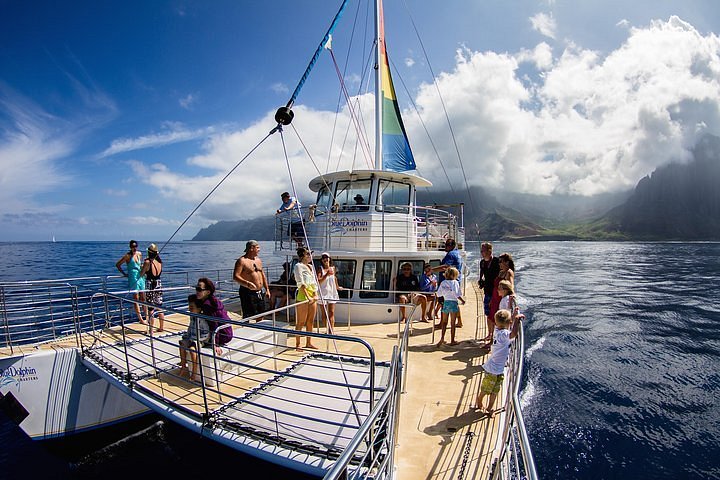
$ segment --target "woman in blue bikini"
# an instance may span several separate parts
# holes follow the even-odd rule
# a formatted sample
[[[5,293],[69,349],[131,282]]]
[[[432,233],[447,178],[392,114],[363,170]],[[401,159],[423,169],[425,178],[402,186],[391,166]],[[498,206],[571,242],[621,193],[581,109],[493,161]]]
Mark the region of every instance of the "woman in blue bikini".
[[[128,291],[135,291],[133,298],[137,301],[145,302],[145,277],[140,275],[142,267],[142,254],[138,249],[138,244],[134,239],[129,242],[130,251],[125,254],[116,264],[116,268],[120,271],[122,275],[128,278]],[[134,307],[140,324],[147,324],[141,313],[139,304],[135,303]],[[123,263],[127,264],[127,274],[122,268]],[[147,315],[147,308],[143,307],[146,317]]]

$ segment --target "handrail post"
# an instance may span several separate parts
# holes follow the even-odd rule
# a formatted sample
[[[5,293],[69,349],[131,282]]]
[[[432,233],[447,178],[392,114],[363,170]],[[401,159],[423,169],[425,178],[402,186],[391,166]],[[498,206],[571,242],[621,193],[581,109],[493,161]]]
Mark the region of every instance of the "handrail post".
[[[131,378],[129,357],[128,353],[127,344],[127,338],[125,330],[124,319],[124,315],[121,315],[121,331],[123,343],[123,349],[125,357],[126,369],[127,369],[126,378],[129,387],[132,388],[132,383]],[[120,301],[121,313],[123,310],[123,301],[121,298]]]
[[[53,336],[53,340],[57,340],[57,337],[52,306],[52,288],[49,284],[48,287],[48,305],[50,316],[52,332]]]
[[[200,376],[203,401],[205,412],[205,419],[209,419],[209,411],[206,388],[206,384],[203,371],[202,360],[202,349],[201,351],[202,344],[199,338],[200,329],[199,328],[199,318],[196,316],[190,318],[193,318],[196,324],[195,326],[196,336],[197,360],[198,365],[197,366]],[[210,332],[211,347],[214,359],[215,347],[215,341],[214,343],[215,332]],[[217,375],[217,366],[215,362],[214,363],[216,375]]]
[[[10,348],[11,354],[14,354],[13,344],[12,344],[9,327],[9,319],[7,315],[7,311],[5,291],[4,287],[0,286],[0,308],[2,312],[3,316],[5,330],[6,340],[6,346]]]
[[[81,349],[82,346],[81,341],[81,333],[79,309],[79,305],[77,295],[77,286],[72,285],[68,285],[70,289],[71,302],[73,313],[73,317],[75,325],[75,329],[76,343],[77,347]]]

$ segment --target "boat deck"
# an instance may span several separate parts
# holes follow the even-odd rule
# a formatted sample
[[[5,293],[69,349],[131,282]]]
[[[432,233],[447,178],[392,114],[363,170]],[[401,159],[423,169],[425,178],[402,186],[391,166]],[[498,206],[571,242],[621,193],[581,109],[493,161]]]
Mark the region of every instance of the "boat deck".
[[[489,350],[480,348],[475,339],[476,326],[479,338],[484,338],[486,330],[482,302],[474,288],[468,288],[465,293],[466,305],[461,307],[463,326],[455,335],[459,345],[436,347],[431,341],[430,327],[415,328],[410,342],[406,390],[400,403],[400,423],[396,462],[398,479],[458,479],[489,478],[493,454],[502,424],[503,413],[499,412],[491,417],[473,409],[481,377],[481,367]],[[499,395],[494,408],[504,405],[504,399]],[[449,340],[449,330],[445,336]]]
[[[479,386],[482,365],[489,350],[480,349],[475,339],[486,336],[481,302],[475,289],[469,287],[466,296],[467,304],[461,307],[464,326],[457,330],[457,346],[436,346],[440,334],[430,323],[414,322],[410,334],[405,389],[400,401],[399,435],[395,461],[398,479],[488,478],[503,418],[502,411],[491,417],[472,409]],[[260,405],[253,411],[258,402],[275,402],[268,409],[288,409],[287,391],[268,395],[255,394],[260,386],[266,394],[278,371],[300,367],[308,371],[303,375],[312,376],[312,368],[322,368],[323,355],[340,356],[363,355],[361,344],[335,341],[324,338],[312,339],[318,350],[295,350],[293,335],[287,337],[287,348],[282,347],[247,371],[223,381],[221,392],[202,389],[198,383],[178,377],[177,340],[186,327],[187,317],[169,315],[166,319],[166,332],[155,333],[153,347],[145,333],[146,327],[138,324],[127,325],[124,333],[125,341],[135,349],[140,367],[131,365],[130,371],[137,377],[137,385],[170,401],[187,412],[200,416],[208,409],[222,412],[226,422],[236,418],[239,423],[253,415],[256,428],[266,420],[257,412],[268,411],[267,405]],[[336,326],[336,334],[361,338],[373,347],[377,362],[388,362],[401,332],[398,324],[373,324],[369,325]],[[74,336],[41,345],[14,347],[14,355],[33,353],[43,349],[75,348],[76,340]],[[118,326],[95,333],[83,334],[83,344],[87,347],[96,336],[106,345],[123,341],[123,332]],[[350,399],[340,399],[340,391],[329,395],[326,404],[320,403],[306,412],[308,417],[332,411],[333,405]],[[342,448],[354,433],[339,426],[336,431],[314,432],[313,435],[336,436],[330,443]],[[126,359],[111,358],[111,354],[96,345],[93,350],[108,361],[119,364]],[[339,417],[337,426],[347,422],[346,407],[337,407]],[[289,387],[302,393],[304,387],[301,378]],[[383,369],[376,366],[376,385],[382,384]],[[310,421],[305,427],[307,432],[319,428]],[[359,391],[346,394],[356,400],[363,394]],[[496,400],[496,408],[504,404],[504,397]],[[308,398],[303,405],[312,405],[316,400]],[[0,355],[9,355],[9,349],[2,348]],[[296,438],[302,438],[305,433],[295,431]],[[153,356],[154,363],[141,358]],[[288,429],[297,428],[287,421]],[[162,366],[157,371],[152,364]],[[234,402],[242,397],[244,402]]]

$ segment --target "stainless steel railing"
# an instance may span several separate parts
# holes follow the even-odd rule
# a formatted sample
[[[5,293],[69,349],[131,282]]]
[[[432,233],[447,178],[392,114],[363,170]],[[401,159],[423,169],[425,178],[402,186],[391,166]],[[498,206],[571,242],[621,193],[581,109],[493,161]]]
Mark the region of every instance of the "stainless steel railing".
[[[174,408],[205,427],[221,428],[291,448],[337,458],[376,407],[382,393],[397,386],[375,377],[378,367],[388,369],[388,362],[377,362],[373,348],[361,338],[313,332],[298,332],[275,320],[281,314],[286,315],[296,304],[266,312],[250,319],[232,320],[216,328],[233,327],[235,337],[217,353],[212,339],[206,347],[195,344],[199,364],[195,383],[179,376],[178,364],[179,350],[178,341],[190,319],[188,312],[178,309],[166,309],[166,325],[168,332],[154,335],[142,327],[121,317],[118,327],[94,330],[83,335],[83,355],[133,391],[148,395]],[[115,305],[137,302],[121,295],[99,292],[92,301],[98,317],[106,315],[108,310],[123,310]],[[296,334],[327,342],[328,346],[320,351],[306,351],[298,355],[288,343],[288,337]],[[363,462],[376,462],[388,448],[378,451],[376,442],[361,448],[362,452],[351,459],[355,466],[361,457]],[[334,405],[352,402],[351,414],[340,409],[333,419]],[[405,334],[397,340],[405,346],[410,325],[405,325]],[[289,399],[303,403],[302,408],[290,408]],[[317,377],[311,373],[324,370],[330,378]],[[329,430],[343,432],[337,435],[323,434]],[[391,368],[387,375],[392,383],[393,372]],[[195,315],[208,321],[213,317]],[[263,323],[251,322],[266,317]],[[322,411],[315,405],[324,403]],[[392,433],[392,425],[385,431]],[[380,438],[376,431],[373,438]]]
[[[509,383],[509,388],[504,402],[505,414],[502,437],[503,441],[502,446],[492,470],[491,479],[521,479],[536,480],[538,477],[530,444],[525,427],[519,397],[519,391],[522,378],[524,350],[524,330],[521,324],[511,352],[508,364],[508,377],[505,381]]]
[[[382,205],[350,205],[329,209],[322,207],[311,207],[301,219],[296,211],[284,212],[275,216],[275,251],[292,251],[303,242],[315,249],[328,250],[399,251],[428,251],[443,250],[446,238],[453,238],[458,242],[459,248],[463,248],[464,240],[464,231],[461,206],[459,215],[432,207]]]
[[[56,341],[63,338],[70,338],[77,334],[97,327],[92,316],[93,310],[90,306],[92,296],[99,291],[124,292],[127,287],[127,280],[121,276],[105,276],[101,277],[82,277],[52,280],[13,282],[0,282],[0,347],[6,347],[9,354],[14,354],[18,346]],[[232,282],[232,270],[199,270],[184,272],[169,272],[163,274],[163,288],[166,306],[175,307],[186,304],[186,298],[179,294],[178,287],[187,285],[196,278],[203,276],[213,279],[220,289],[228,287]],[[134,305],[125,303],[106,309],[104,319],[110,325],[117,324],[121,317],[127,317],[131,312],[126,311]]]
[[[390,376],[387,389],[353,439],[322,480],[357,479],[371,478],[376,479],[394,478],[394,458],[397,439],[400,410],[400,401],[405,382],[409,339],[411,328],[411,322],[407,322],[404,327],[399,345],[393,348],[391,360]],[[368,458],[368,452],[373,452],[375,456]],[[353,465],[352,460],[356,460]]]

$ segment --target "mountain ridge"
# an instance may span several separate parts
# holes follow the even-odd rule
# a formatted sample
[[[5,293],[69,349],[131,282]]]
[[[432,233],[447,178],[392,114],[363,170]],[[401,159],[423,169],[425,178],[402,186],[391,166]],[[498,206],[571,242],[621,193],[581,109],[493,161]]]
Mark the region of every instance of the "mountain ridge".
[[[528,194],[507,194],[498,190],[475,187],[458,191],[435,191],[419,188],[417,196],[418,204],[427,206],[464,203],[466,239],[474,240],[720,240],[720,158],[720,137],[705,134],[692,151],[692,159],[685,163],[672,163],[658,168],[638,182],[634,189],[614,194],[604,194],[593,197],[568,196],[552,197]],[[249,238],[272,241],[274,229],[274,215],[267,215],[248,220],[220,221],[200,230],[192,240],[245,240]]]

